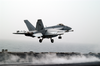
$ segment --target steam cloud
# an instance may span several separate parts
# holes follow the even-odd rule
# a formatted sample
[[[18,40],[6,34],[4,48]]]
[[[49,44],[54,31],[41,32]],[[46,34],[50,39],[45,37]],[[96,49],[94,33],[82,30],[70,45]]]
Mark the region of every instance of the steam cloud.
[[[74,63],[79,63],[92,62],[100,62],[100,58],[95,56],[87,55],[89,56],[82,55],[78,55],[74,56],[76,55],[72,56],[62,56],[60,57],[55,54],[45,54],[39,57],[40,58],[36,57],[27,55],[25,58],[20,58],[22,57],[15,55],[9,54],[5,55],[7,54],[3,55],[2,58],[0,55],[0,64],[4,64],[7,63],[5,64],[19,63],[25,63],[38,64],[61,64]]]

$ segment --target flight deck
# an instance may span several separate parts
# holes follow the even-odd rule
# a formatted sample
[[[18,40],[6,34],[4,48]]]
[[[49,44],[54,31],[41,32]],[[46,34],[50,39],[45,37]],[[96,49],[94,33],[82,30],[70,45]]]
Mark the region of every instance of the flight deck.
[[[0,66],[100,66],[100,53],[93,53],[91,52],[82,54],[78,52],[32,52],[34,51],[26,52],[11,52],[7,50],[9,49],[2,49],[2,51],[0,53]]]

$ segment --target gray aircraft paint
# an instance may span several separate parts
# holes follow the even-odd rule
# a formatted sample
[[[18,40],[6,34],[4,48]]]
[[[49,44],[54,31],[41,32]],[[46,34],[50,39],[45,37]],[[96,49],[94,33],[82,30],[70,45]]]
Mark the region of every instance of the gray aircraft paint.
[[[28,28],[29,31],[31,31],[35,30],[35,28],[28,20],[24,20],[25,23]]]
[[[36,29],[37,31],[44,30],[44,26],[41,19],[38,19],[36,26]]]
[[[28,20],[24,20],[25,23],[29,30],[29,31],[26,32],[26,31],[21,32],[23,31],[19,32],[21,31],[16,31],[18,32],[13,34],[25,34],[25,36],[36,37],[41,38],[43,38],[39,40],[39,42],[43,42],[41,41],[45,38],[50,38],[52,43],[55,41],[51,38],[58,36],[59,34],[59,37],[57,38],[61,39],[62,37],[60,36],[67,32],[69,32],[69,30],[73,29],[69,27],[62,24],[56,25],[58,26],[53,26],[45,28],[44,27],[43,23],[41,19],[38,19],[36,25],[36,30],[35,28]]]

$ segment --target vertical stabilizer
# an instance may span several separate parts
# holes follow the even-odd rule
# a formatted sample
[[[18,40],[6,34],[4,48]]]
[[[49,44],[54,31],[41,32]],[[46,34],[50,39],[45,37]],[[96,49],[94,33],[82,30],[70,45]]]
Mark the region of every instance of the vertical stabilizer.
[[[28,28],[29,31],[31,31],[35,30],[35,28],[28,20],[24,20],[25,23]]]
[[[44,30],[44,26],[41,19],[38,19],[36,26],[36,30],[41,31],[39,30]]]

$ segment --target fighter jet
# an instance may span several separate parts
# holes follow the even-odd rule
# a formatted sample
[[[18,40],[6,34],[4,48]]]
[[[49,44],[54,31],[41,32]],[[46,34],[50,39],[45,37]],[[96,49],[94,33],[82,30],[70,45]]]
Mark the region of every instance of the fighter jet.
[[[24,20],[25,23],[29,31],[19,31],[19,30],[15,33],[12,34],[22,34],[26,36],[33,37],[34,38],[35,37],[39,38],[39,42],[42,43],[43,39],[48,38],[51,40],[51,43],[54,43],[54,39],[51,38],[59,36],[58,37],[58,39],[62,39],[61,35],[63,35],[65,33],[69,32],[73,32],[72,28],[64,25],[63,24],[59,24],[54,26],[46,27],[45,28],[41,19],[39,19],[37,20],[36,29],[28,20]]]

